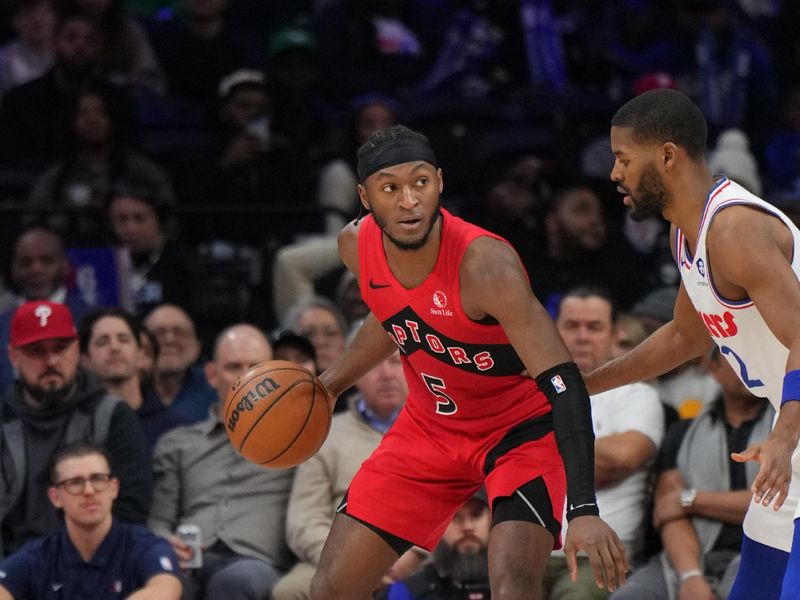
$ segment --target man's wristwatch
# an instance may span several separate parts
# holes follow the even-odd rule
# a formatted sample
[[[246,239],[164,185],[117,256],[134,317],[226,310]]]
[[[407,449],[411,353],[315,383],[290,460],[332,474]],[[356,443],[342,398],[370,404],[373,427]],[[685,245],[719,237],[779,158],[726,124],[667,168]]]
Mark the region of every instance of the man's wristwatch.
[[[692,507],[696,498],[698,491],[695,487],[691,489],[685,489],[681,491],[680,498],[681,504],[684,509],[688,509]]]

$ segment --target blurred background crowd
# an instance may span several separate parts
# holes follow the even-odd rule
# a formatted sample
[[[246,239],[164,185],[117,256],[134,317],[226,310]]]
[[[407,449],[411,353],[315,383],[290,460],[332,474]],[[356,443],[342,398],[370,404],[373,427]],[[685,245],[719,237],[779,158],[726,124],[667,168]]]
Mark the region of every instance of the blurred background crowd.
[[[677,284],[662,222],[630,223],[608,177],[613,160],[608,140],[608,122],[616,107],[633,95],[655,87],[674,87],[691,95],[709,119],[711,166],[791,212],[800,194],[800,48],[793,30],[800,15],[797,3],[778,0],[614,0],[604,3],[551,0],[327,0],[284,2],[245,0],[2,0],[0,41],[0,234],[10,242],[25,225],[46,224],[61,235],[71,263],[67,284],[89,304],[121,305],[141,315],[161,301],[176,303],[198,319],[206,346],[220,328],[243,317],[270,330],[282,322],[293,302],[315,291],[340,302],[348,290],[329,238],[358,212],[354,166],[356,148],[377,128],[401,122],[430,137],[445,173],[445,206],[505,236],[517,247],[531,275],[535,294],[547,305],[573,284],[592,282],[607,287],[625,311],[652,289]],[[12,243],[0,247],[4,265],[10,262]],[[5,289],[20,292],[6,271]]]
[[[444,172],[444,207],[509,239],[521,255],[536,295],[556,318],[565,293],[585,286],[578,298],[609,296],[609,336],[592,355],[604,359],[635,344],[670,318],[680,277],[670,254],[667,227],[661,220],[631,222],[608,176],[614,161],[607,135],[614,110],[637,93],[658,87],[680,89],[695,99],[709,121],[709,165],[795,217],[800,209],[800,4],[787,0],[295,0],[0,0],[0,223],[2,274],[0,285],[0,344],[6,349],[13,310],[27,300],[66,303],[81,334],[82,367],[91,370],[90,344],[98,313],[82,327],[83,316],[99,307],[119,307],[136,340],[137,385],[147,393],[130,396],[131,407],[150,416],[144,431],[151,448],[164,430],[205,419],[227,384],[219,380],[221,332],[234,323],[253,323],[264,356],[281,356],[322,370],[344,349],[348,332],[366,313],[356,281],[345,272],[337,255],[335,235],[357,212],[355,149],[376,129],[401,122],[429,136]],[[696,416],[721,396],[715,369],[695,363],[652,382],[666,416],[633,471],[652,463],[667,424]],[[375,431],[385,430],[397,408],[367,409],[354,391],[349,402]],[[19,375],[2,352],[0,384],[10,386]],[[298,565],[313,564],[320,551],[317,538],[305,557],[292,545]],[[284,548],[268,559],[282,572],[294,562]],[[340,476],[324,504],[329,511],[348,478]],[[291,479],[280,484],[284,497],[275,518],[283,522]],[[155,529],[165,534],[182,520],[172,513]],[[387,365],[384,386],[400,386]]]

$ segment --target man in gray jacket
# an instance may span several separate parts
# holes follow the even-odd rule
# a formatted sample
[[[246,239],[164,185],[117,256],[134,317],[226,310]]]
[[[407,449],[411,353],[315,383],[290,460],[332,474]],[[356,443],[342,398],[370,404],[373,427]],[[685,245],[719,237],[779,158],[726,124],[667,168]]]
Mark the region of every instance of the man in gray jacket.
[[[273,600],[308,600],[310,596],[310,584],[337,509],[346,493],[350,482],[361,464],[376,448],[404,405],[408,392],[399,353],[394,353],[356,382],[358,395],[349,402],[348,411],[334,416],[329,436],[318,453],[298,467],[289,502],[287,516],[287,542],[299,561],[273,590]],[[421,561],[419,551],[411,549],[396,563],[384,579],[384,584],[407,575],[407,571],[418,567]]]
[[[61,526],[56,511],[47,498],[48,464],[57,448],[69,442],[89,441],[105,446],[112,459],[112,472],[120,481],[120,494],[114,506],[114,516],[121,521],[144,523],[150,508],[152,476],[148,450],[136,415],[121,399],[108,393],[98,380],[79,369],[79,353],[77,335],[69,309],[65,305],[42,300],[25,303],[16,310],[11,321],[8,357],[18,376],[14,386],[8,391],[0,410],[1,441],[0,446],[0,477],[6,485],[0,486],[0,538],[2,555],[8,555],[30,539],[53,531]]]
[[[243,600],[268,597],[275,582],[290,564],[290,555],[285,543],[284,524],[293,471],[268,469],[249,462],[235,451],[229,442],[219,415],[220,405],[237,379],[252,365],[272,359],[272,350],[264,334],[254,326],[241,324],[228,327],[217,337],[213,358],[205,367],[205,375],[219,396],[219,402],[213,406],[207,419],[198,423],[173,429],[161,437],[154,451],[155,499],[149,525],[153,531],[169,540],[184,566],[194,557],[191,548],[173,533],[181,524],[199,526],[202,548],[202,566],[192,569],[184,597],[193,598],[201,594],[208,599]]]

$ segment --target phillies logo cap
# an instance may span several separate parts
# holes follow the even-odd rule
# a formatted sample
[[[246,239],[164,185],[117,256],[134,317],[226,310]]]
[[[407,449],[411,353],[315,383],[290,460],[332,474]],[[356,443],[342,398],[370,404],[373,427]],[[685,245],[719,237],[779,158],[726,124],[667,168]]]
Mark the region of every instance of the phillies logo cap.
[[[10,343],[11,347],[19,347],[43,340],[59,338],[77,338],[77,332],[70,311],[65,305],[46,301],[31,301],[20,306],[13,315],[11,322]]]

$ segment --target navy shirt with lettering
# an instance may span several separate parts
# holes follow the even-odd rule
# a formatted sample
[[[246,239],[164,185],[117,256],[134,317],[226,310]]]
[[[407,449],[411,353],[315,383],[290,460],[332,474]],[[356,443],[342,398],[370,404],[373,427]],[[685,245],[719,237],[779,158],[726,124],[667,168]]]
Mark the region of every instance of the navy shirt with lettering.
[[[84,561],[69,538],[65,529],[45,537],[30,541],[17,552],[0,563],[0,582],[16,600],[62,600],[79,598],[83,600],[112,600],[124,598],[144,587],[153,576],[164,573],[172,574],[178,577],[178,561],[168,542],[140,526],[114,522],[110,531],[90,560]]]

